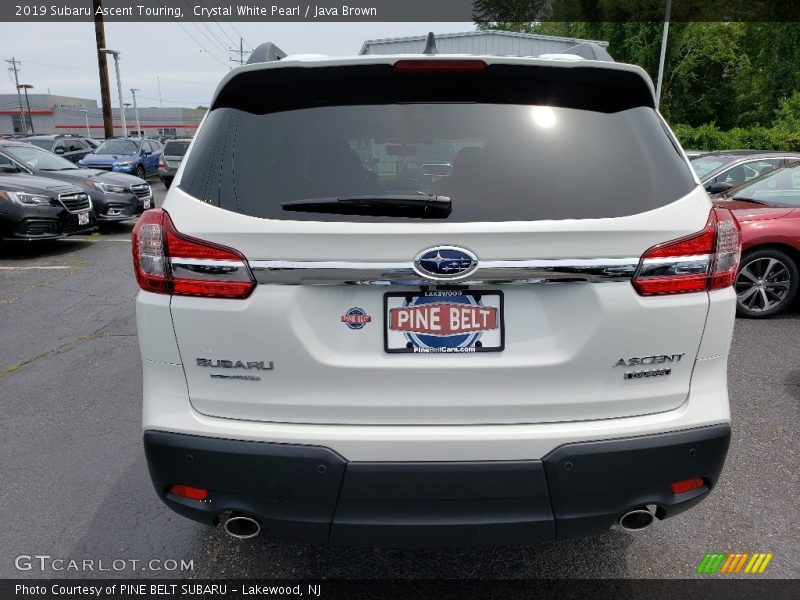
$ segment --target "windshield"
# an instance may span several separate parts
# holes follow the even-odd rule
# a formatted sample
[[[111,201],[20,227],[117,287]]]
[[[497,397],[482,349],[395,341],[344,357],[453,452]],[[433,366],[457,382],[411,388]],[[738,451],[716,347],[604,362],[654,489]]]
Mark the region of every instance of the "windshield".
[[[740,186],[729,196],[733,199],[744,200],[750,200],[795,206],[800,206],[800,162],[796,162],[791,165],[771,172],[752,181]]]
[[[707,174],[732,161],[731,157],[707,156],[702,156],[691,159],[691,165],[701,180]]]
[[[78,169],[75,165],[68,160],[34,146],[20,146],[6,147],[8,153],[31,169],[38,170],[53,171]]]
[[[180,187],[193,196],[225,209],[261,218],[327,221],[398,220],[412,214],[375,215],[330,214],[331,198],[366,197],[374,205],[396,203],[397,197],[421,194],[451,198],[452,210],[441,218],[448,221],[465,222],[614,217],[635,214],[666,205],[689,193],[695,184],[678,150],[671,142],[655,112],[650,107],[638,107],[611,113],[570,108],[509,104],[443,102],[319,107],[260,114],[227,107],[212,110],[189,155]],[[294,201],[324,199],[316,212],[314,203],[305,202],[301,212]]]
[[[132,155],[138,153],[138,144],[132,141],[126,140],[109,140],[102,143],[98,148],[94,150],[94,154],[107,155]]]

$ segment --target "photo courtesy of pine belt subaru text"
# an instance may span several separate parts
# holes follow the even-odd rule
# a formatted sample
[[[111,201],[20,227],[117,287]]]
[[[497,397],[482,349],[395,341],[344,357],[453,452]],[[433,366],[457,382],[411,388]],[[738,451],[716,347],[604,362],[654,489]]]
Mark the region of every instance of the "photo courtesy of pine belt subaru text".
[[[26,173],[49,179],[55,179],[78,186],[91,198],[98,224],[102,225],[135,218],[144,211],[154,207],[152,190],[147,182],[135,176],[80,167],[57,155],[30,144],[17,141],[0,141],[0,169],[5,173]]]
[[[621,529],[638,530],[691,508],[713,492],[731,439],[726,372],[736,303],[733,286],[740,254],[740,230],[729,210],[714,207],[670,129],[655,109],[653,85],[641,68],[612,61],[601,48],[583,45],[564,54],[527,57],[425,55],[293,58],[259,61],[273,53],[257,48],[250,63],[225,75],[159,209],[145,212],[134,228],[132,250],[138,284],[137,323],[143,366],[143,431],[145,452],[156,493],[174,511],[242,538],[257,536],[344,545],[395,546],[530,544]]]

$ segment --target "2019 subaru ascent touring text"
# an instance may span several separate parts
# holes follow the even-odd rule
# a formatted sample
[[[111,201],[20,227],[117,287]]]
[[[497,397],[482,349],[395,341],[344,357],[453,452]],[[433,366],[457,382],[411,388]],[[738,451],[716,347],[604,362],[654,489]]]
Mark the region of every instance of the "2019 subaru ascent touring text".
[[[145,212],[134,230],[133,255],[138,282],[137,319],[144,374],[143,441],[152,479],[162,501],[181,514],[247,538],[265,529],[274,537],[352,545],[522,544],[602,532],[616,523],[633,530],[688,509],[708,495],[721,473],[730,437],[726,372],[735,308],[734,280],[740,253],[739,227],[728,210],[714,208],[655,104],[651,81],[640,67],[562,55],[531,58],[433,55],[286,59],[234,68],[222,81],[161,209]]]

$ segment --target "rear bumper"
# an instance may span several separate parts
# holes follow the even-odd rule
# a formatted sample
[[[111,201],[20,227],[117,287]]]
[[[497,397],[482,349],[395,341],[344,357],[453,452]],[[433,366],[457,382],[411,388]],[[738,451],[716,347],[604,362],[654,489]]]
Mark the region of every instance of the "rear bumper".
[[[144,444],[151,476],[157,493],[176,512],[201,522],[215,524],[220,513],[236,510],[258,518],[269,536],[319,543],[404,547],[446,545],[527,544],[598,533],[609,529],[625,511],[647,505],[657,505],[657,517],[666,518],[700,503],[715,485],[727,454],[731,427],[721,424],[680,431],[619,439],[563,444],[539,460],[452,462],[351,462],[326,447],[218,439],[158,431],[145,431]],[[210,498],[202,502],[170,495],[169,488],[177,483],[207,488]],[[706,485],[678,496],[670,491],[670,483],[700,476]]]

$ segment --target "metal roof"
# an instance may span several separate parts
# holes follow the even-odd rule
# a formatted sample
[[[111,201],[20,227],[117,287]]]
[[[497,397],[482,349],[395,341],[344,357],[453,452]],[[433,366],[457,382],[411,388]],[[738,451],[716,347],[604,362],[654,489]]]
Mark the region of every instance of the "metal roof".
[[[438,50],[444,54],[474,54],[491,55],[534,56],[539,54],[554,53],[583,42],[591,42],[604,48],[608,47],[608,42],[603,41],[493,30],[435,34]],[[378,54],[396,54],[421,53],[425,47],[426,35],[366,40],[359,51],[359,55]]]

